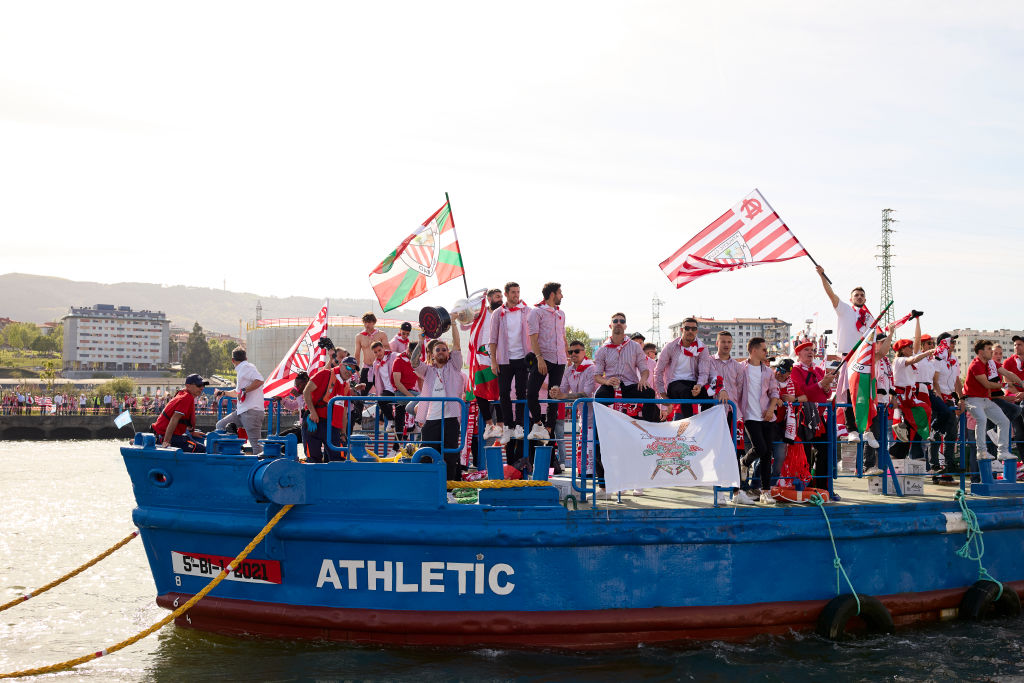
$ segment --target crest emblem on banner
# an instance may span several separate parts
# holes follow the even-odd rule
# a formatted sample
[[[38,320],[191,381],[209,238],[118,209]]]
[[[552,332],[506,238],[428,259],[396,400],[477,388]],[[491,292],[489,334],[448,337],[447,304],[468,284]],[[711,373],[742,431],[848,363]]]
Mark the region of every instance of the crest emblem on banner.
[[[736,232],[729,237],[719,245],[709,252],[705,258],[710,261],[733,260],[748,263],[752,261],[751,251],[748,244],[740,232]]]
[[[400,255],[401,260],[409,267],[426,276],[431,276],[436,269],[438,257],[438,246],[440,242],[440,231],[435,221],[431,221],[424,229],[412,239]]]
[[[648,442],[641,454],[646,457],[656,457],[656,464],[650,478],[653,480],[660,471],[670,476],[676,476],[686,472],[696,481],[697,477],[690,463],[689,458],[702,453],[703,449],[696,443],[695,439],[683,435],[689,425],[688,420],[681,421],[675,437],[663,437],[652,435],[635,420],[630,420],[631,424],[644,433],[642,440]]]

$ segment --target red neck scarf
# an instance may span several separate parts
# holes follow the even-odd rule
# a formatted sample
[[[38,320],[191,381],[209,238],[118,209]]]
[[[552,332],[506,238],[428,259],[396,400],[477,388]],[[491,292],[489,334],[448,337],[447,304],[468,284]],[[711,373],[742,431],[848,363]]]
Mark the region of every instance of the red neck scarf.
[[[872,317],[866,305],[863,305],[858,308],[857,306],[851,304],[854,311],[858,314],[857,324],[858,331],[862,332],[866,330],[870,317]]]
[[[572,372],[574,376],[582,373],[588,367],[594,364],[592,360],[588,358],[584,358],[577,366],[573,367]]]
[[[393,341],[397,341],[402,345],[408,347],[409,341],[408,337],[404,339],[400,336],[396,335],[392,340]]]
[[[706,347],[701,344],[699,339],[697,339],[689,346],[684,346],[683,340],[680,338],[679,344],[684,355],[688,357],[695,357],[706,350]],[[691,351],[691,349],[695,349],[695,351]]]
[[[506,313],[520,311],[526,309],[526,304],[521,299],[520,302],[515,306],[511,308],[508,307],[507,303],[502,305],[501,310],[501,314],[503,317]]]
[[[616,350],[621,353],[621,350],[632,340],[628,338],[624,338],[623,341],[618,344],[612,343],[610,336],[606,341],[603,346],[607,348],[617,349]]]
[[[358,334],[366,336],[370,336],[376,333],[376,329],[375,328],[369,331],[365,330],[362,331]]]

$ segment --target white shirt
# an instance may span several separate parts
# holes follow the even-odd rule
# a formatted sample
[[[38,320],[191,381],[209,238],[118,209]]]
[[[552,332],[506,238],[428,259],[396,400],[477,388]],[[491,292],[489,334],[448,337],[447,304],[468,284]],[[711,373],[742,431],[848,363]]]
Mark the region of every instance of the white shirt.
[[[938,366],[939,382],[934,388],[938,394],[951,395],[955,389],[956,381],[960,374],[959,362],[954,359],[952,366],[950,366],[944,361],[936,361]]]
[[[84,394],[79,396],[79,404],[81,405],[85,405],[86,403],[86,397]]]
[[[442,374],[436,367],[432,367],[427,371],[437,373],[432,390],[432,397],[438,398],[442,398],[447,396]],[[433,401],[428,403],[426,420],[440,420],[443,416],[442,412],[446,401]]]
[[[697,377],[698,358],[697,354],[690,358],[681,352],[673,369],[673,376],[666,384],[679,380],[696,381]]]
[[[746,368],[746,399],[744,409],[744,419],[750,421],[761,421],[763,418],[763,412],[760,405],[762,392],[762,381],[763,373],[761,365],[748,364]]]
[[[509,359],[520,359],[526,356],[527,350],[523,348],[523,333],[522,326],[526,324],[526,320],[523,314],[523,310],[510,311],[506,313],[507,320],[506,323],[506,332],[509,355]]]
[[[935,373],[939,371],[940,362],[934,360],[929,358],[930,359],[925,359],[917,363],[917,381],[932,384],[933,382]],[[943,362],[941,365],[945,365]]]
[[[247,361],[243,361],[236,366],[236,391],[239,391],[257,380],[262,382],[264,378],[259,372],[254,365]],[[255,409],[263,410],[263,386],[261,385],[255,389],[247,392],[244,400],[239,400],[236,407],[236,415]]]
[[[857,324],[860,315],[849,303],[840,301],[835,308],[837,316],[837,343],[839,355],[844,355],[850,351],[866,329],[858,329]],[[867,320],[866,324],[871,322]]]
[[[918,370],[909,364],[909,357],[896,357],[893,362],[893,371],[894,383],[896,387],[916,386],[916,384],[919,380]]]

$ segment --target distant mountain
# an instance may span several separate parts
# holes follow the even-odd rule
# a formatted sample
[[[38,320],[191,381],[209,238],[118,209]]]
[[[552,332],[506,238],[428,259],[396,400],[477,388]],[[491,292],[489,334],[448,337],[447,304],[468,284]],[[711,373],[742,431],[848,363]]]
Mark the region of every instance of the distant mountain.
[[[71,308],[99,304],[126,305],[135,310],[146,309],[165,312],[173,327],[190,329],[196,320],[207,331],[238,336],[240,319],[244,323],[255,319],[257,300],[262,304],[262,318],[314,317],[323,302],[319,299],[304,297],[267,297],[254,294],[178,285],[170,286],[148,283],[123,283],[109,284],[75,281],[54,277],[9,273],[0,276],[0,316],[19,321],[40,323],[58,320]],[[348,299],[330,297],[330,315],[361,315],[369,310],[384,318],[377,301],[367,299]],[[416,310],[394,310],[385,316],[395,319],[416,320]]]

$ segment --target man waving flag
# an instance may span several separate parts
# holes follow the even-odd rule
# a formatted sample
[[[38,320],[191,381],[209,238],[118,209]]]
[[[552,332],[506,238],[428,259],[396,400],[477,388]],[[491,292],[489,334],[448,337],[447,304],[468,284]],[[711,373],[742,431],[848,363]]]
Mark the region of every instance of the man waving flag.
[[[756,188],[728,211],[697,234],[659,266],[678,289],[705,275],[793,259],[802,256],[809,255],[792,232]]]

